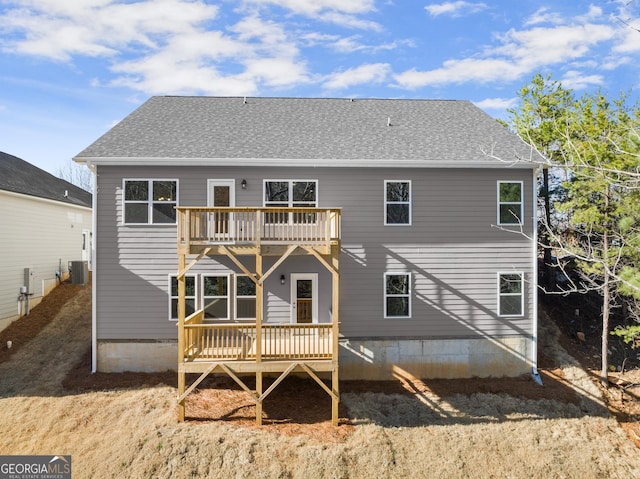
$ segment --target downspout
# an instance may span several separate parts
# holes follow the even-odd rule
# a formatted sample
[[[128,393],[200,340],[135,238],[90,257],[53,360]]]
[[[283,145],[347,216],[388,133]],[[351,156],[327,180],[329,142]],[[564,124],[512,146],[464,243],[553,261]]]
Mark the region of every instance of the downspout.
[[[97,231],[97,200],[98,182],[97,167],[87,160],[86,165],[93,172],[94,178],[94,190],[92,196],[92,219],[91,252],[92,276],[92,349],[91,374],[97,373],[97,296],[96,292],[97,288],[97,277],[96,273],[97,267],[96,255]]]
[[[538,327],[539,323],[538,318],[538,254],[537,250],[538,242],[538,213],[537,198],[538,200],[537,189],[538,181],[540,177],[541,171],[544,166],[538,165],[533,171],[533,224],[532,245],[533,277],[531,282],[533,298],[532,313],[532,325],[531,358],[532,370],[531,374],[532,378],[537,384],[542,385],[542,381],[537,367],[538,345]]]

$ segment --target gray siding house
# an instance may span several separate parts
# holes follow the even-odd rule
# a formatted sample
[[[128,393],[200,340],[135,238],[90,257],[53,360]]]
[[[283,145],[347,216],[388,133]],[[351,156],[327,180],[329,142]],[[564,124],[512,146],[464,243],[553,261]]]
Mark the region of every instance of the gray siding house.
[[[468,101],[362,99],[153,97],[73,159],[92,168],[96,175],[93,339],[94,371],[145,371],[174,369],[187,352],[178,351],[178,334],[187,316],[201,309],[204,323],[242,327],[260,318],[263,325],[331,324],[339,313],[338,364],[342,379],[445,378],[512,376],[536,372],[536,172],[526,160],[532,152],[524,142]],[[218,241],[195,258],[190,249],[187,268],[178,267],[177,241],[183,236],[178,221],[182,210],[207,215],[206,226],[196,226]],[[314,253],[299,242],[302,224],[317,224],[324,209],[340,221],[327,222],[328,235],[339,240],[334,259],[339,268],[331,269],[329,256]],[[261,246],[245,256],[238,239],[251,228],[242,215],[255,210],[262,214],[257,226],[263,234]],[[270,248],[263,231],[272,226],[294,232],[287,252],[262,256]],[[269,272],[259,281],[250,277],[256,269]],[[194,231],[194,215],[183,231]]]
[[[0,331],[13,321],[26,314],[34,307],[62,280],[68,277],[68,265],[70,261],[90,261],[92,229],[92,194],[15,156],[0,151],[0,262]]]

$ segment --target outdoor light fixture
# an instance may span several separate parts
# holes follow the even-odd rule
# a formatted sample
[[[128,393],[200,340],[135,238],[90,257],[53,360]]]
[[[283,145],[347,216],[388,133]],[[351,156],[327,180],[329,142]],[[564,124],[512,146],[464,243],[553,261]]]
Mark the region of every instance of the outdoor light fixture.
[[[284,285],[286,280],[285,276],[284,274],[280,276],[280,281],[282,285]]]
[[[242,189],[246,189],[247,185],[247,183],[246,179],[243,179],[241,183],[241,187]]]

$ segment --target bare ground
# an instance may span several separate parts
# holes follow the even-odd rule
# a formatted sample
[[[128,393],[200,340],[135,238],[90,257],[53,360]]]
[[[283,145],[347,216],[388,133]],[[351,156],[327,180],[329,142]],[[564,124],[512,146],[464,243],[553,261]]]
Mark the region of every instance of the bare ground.
[[[330,426],[330,398],[312,381],[295,378],[286,379],[265,402],[265,427],[254,426],[254,408],[249,397],[226,378],[214,377],[188,398],[186,423],[176,422],[175,374],[89,374],[90,318],[90,288],[62,284],[24,319],[0,334],[0,454],[72,454],[74,478],[159,477],[376,478],[380,477],[479,478],[640,478],[640,455],[637,447],[616,420],[622,407],[628,424],[636,422],[633,391],[616,404],[617,392],[607,393],[607,403],[592,377],[558,343],[564,337],[552,321],[541,322],[541,372],[545,386],[541,388],[528,378],[499,379],[399,381],[382,383],[341,382],[341,427]],[[15,344],[11,350],[5,349],[8,338]]]

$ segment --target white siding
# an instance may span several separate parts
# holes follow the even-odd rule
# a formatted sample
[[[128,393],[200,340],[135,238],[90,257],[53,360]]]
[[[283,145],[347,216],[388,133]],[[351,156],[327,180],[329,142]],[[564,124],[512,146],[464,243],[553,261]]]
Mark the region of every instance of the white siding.
[[[30,268],[29,288],[32,294],[32,300],[37,300],[52,287],[56,285],[56,275],[61,263],[63,272],[67,271],[68,261],[82,260],[82,231],[92,229],[91,209],[28,196],[0,191],[0,264],[0,319],[15,317],[18,311],[18,299],[20,287],[24,285],[24,268]]]

